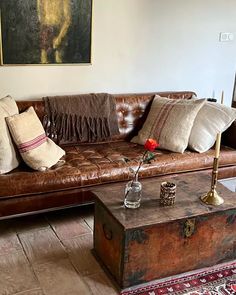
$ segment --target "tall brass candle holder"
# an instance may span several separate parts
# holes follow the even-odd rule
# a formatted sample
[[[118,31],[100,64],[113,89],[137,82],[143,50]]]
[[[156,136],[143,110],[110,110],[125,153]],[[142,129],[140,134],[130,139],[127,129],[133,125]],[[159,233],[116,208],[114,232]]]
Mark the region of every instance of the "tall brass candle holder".
[[[218,206],[224,203],[224,199],[217,193],[216,188],[218,173],[218,168],[219,158],[217,157],[214,158],[212,175],[211,186],[211,190],[206,194],[200,197],[201,201],[206,204],[209,205]]]
[[[212,177],[211,184],[211,190],[206,194],[200,197],[201,201],[206,204],[209,205],[218,206],[224,203],[224,199],[217,193],[216,188],[217,181],[218,175],[219,156],[220,152],[221,140],[221,133],[218,133],[217,135],[215,149],[215,155],[213,165]],[[224,91],[222,91],[221,100],[221,104],[223,104],[224,98]]]

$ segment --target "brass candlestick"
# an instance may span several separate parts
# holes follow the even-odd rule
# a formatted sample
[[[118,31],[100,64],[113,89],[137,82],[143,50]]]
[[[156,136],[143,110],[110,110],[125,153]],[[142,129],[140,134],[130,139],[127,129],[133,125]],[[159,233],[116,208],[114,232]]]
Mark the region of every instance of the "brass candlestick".
[[[215,151],[215,156],[213,164],[212,178],[211,183],[211,190],[206,194],[200,197],[201,201],[206,204],[209,205],[219,206],[220,205],[224,203],[224,199],[220,196],[219,195],[216,190],[216,186],[218,175],[218,170],[219,158],[221,142],[221,133],[218,133],[216,138]],[[224,100],[224,91],[222,91],[221,100],[221,104],[223,104]]]
[[[224,203],[224,199],[218,194],[216,190],[216,186],[218,175],[218,168],[219,158],[217,157],[214,158],[212,175],[211,186],[211,190],[206,194],[200,197],[201,201],[206,204],[209,205],[219,206],[220,205]]]

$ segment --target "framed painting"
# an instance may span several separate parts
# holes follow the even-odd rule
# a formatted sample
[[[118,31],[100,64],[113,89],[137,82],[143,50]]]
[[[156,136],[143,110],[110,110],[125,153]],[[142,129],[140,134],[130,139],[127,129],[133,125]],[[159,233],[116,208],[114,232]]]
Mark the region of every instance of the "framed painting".
[[[49,64],[91,64],[91,41],[92,19],[92,0],[0,0],[1,18],[1,65]]]

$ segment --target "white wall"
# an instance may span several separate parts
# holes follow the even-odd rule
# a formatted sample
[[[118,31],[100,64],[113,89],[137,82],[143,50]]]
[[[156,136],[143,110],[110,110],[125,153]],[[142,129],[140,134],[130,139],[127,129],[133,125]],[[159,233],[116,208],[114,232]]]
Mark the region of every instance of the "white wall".
[[[5,66],[0,68],[0,96],[10,94],[16,99],[24,99],[37,98],[46,95],[73,93],[102,92],[118,93],[175,90],[193,90],[203,97],[211,97],[214,90],[216,97],[220,96],[221,90],[225,91],[226,102],[230,104],[236,65],[236,0],[230,0],[94,0],[93,14],[92,57],[92,65],[54,66]],[[235,38],[234,42],[219,42],[219,32],[234,32]]]

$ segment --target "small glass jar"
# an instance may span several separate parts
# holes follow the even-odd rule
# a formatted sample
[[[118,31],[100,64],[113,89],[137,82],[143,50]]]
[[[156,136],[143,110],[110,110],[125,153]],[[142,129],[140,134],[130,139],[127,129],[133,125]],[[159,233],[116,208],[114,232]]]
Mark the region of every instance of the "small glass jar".
[[[142,194],[142,184],[138,181],[138,177],[135,178],[137,179],[128,182],[126,185],[125,190],[125,197],[124,204],[126,208],[135,209],[139,207],[140,207],[141,200]]]

